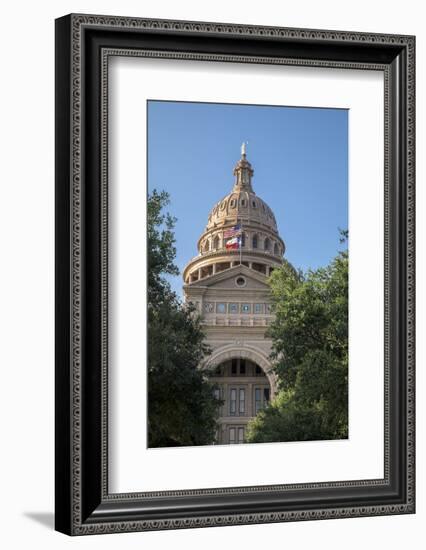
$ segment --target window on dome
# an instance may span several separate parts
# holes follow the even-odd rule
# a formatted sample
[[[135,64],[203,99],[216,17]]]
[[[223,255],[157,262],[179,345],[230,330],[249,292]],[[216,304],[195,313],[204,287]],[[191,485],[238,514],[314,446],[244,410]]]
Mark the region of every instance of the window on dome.
[[[279,249],[277,243],[275,243],[274,246],[274,254],[277,255],[279,254]]]
[[[253,208],[256,208],[257,206],[256,201],[253,200],[252,203]]]
[[[244,199],[241,200],[241,205],[242,207],[246,207],[246,200]]]
[[[205,240],[204,246],[203,248],[204,252],[208,252],[210,248],[210,244],[208,240],[206,242]]]
[[[254,249],[258,248],[258,237],[256,234],[253,236],[252,243],[252,248]]]
[[[213,241],[213,249],[216,250],[219,248],[219,236],[216,236]]]
[[[235,208],[236,206],[236,200],[234,199],[232,199],[230,203],[231,208]]]
[[[267,237],[264,242],[264,250],[269,251],[270,249],[270,241]]]
[[[241,246],[244,247],[246,246],[246,234],[243,232],[241,236]]]

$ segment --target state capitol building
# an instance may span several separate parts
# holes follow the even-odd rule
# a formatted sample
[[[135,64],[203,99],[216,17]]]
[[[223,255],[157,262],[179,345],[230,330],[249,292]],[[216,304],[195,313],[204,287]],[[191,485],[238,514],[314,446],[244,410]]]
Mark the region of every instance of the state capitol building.
[[[252,181],[254,171],[246,156],[246,149],[243,143],[240,159],[234,169],[235,181],[231,192],[215,205],[209,214],[207,225],[197,244],[199,254],[188,262],[183,272],[185,301],[194,303],[201,314],[207,342],[213,352],[200,367],[217,369],[211,381],[218,386],[217,396],[225,402],[221,408],[217,444],[235,444],[244,442],[246,425],[273,397],[276,391],[276,381],[270,362],[271,341],[265,338],[265,332],[272,318],[267,278],[274,269],[281,266],[285,245],[278,232],[275,216],[271,209],[253,190]]]

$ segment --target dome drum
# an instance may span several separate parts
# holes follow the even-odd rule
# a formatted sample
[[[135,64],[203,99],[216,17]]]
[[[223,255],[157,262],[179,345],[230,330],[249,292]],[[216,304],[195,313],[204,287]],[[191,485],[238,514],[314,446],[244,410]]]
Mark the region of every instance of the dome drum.
[[[275,233],[252,227],[245,229],[243,225],[242,238],[242,250],[265,252],[272,254],[281,258],[284,254],[285,250],[285,245],[281,238]],[[208,231],[201,236],[198,242],[198,249],[200,254],[205,254],[214,251],[226,251],[224,233],[227,228],[232,226],[228,226],[218,230]]]

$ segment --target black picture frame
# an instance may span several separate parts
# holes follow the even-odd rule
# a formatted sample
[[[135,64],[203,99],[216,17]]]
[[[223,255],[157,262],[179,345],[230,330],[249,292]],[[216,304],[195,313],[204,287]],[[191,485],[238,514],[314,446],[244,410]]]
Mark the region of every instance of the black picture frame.
[[[56,530],[71,535],[78,535],[164,529],[415,513],[414,410],[414,228],[415,38],[411,36],[146,19],[110,16],[71,14],[56,20],[56,426],[55,430],[56,474]],[[107,358],[107,175],[105,146],[108,112],[106,80],[108,55],[132,55],[135,50],[154,57],[181,58],[274,63],[353,69],[373,69],[383,71],[385,84],[385,194],[385,386],[385,474],[384,479],[260,487],[234,487],[223,489],[144,494],[108,494],[107,463],[107,422],[108,382],[106,372]]]

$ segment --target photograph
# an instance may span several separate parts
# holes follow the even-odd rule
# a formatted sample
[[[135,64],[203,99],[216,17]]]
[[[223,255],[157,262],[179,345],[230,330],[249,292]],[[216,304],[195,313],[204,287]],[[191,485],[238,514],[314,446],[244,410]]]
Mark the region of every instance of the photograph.
[[[348,203],[348,109],[271,105],[258,105],[155,100],[147,100],[147,130],[148,360],[148,448],[212,445],[276,443],[348,439],[350,435],[348,412],[348,285],[349,262]]]

